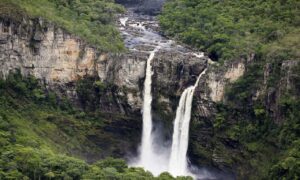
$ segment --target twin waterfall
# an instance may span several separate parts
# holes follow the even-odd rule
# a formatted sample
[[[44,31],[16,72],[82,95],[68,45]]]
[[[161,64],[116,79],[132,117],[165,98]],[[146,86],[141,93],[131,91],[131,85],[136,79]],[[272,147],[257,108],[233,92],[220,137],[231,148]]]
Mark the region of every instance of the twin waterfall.
[[[159,47],[157,47],[151,52],[149,57],[147,61],[146,74],[144,85],[144,91],[143,114],[143,123],[142,142],[140,152],[140,159],[138,164],[156,175],[164,171],[167,171],[174,176],[178,176],[191,175],[188,170],[187,158],[187,154],[189,137],[189,127],[191,115],[192,104],[194,92],[198,85],[200,78],[206,73],[206,69],[201,73],[197,79],[196,83],[192,86],[185,89],[181,96],[178,107],[176,113],[176,117],[174,121],[174,125],[172,143],[171,150],[168,158],[164,158],[159,155],[155,150],[154,146],[155,142],[153,142],[154,139],[152,131],[153,126],[152,123],[151,107],[152,99],[151,91],[152,77],[153,72],[151,64],[156,52],[158,51]],[[165,170],[159,167],[166,164],[167,168]],[[153,167],[157,167],[161,169],[158,169]]]
[[[152,77],[153,73],[152,66],[152,62],[156,54],[159,50],[163,51],[172,51],[190,56],[194,56],[198,58],[203,57],[203,53],[195,53],[177,44],[173,41],[163,37],[150,27],[157,27],[156,19],[146,16],[141,16],[130,11],[129,10],[128,16],[120,18],[120,30],[124,38],[125,45],[130,51],[135,52],[148,53],[147,49],[155,49],[150,52],[147,62],[144,85],[143,110],[143,126],[141,146],[139,150],[139,157],[131,162],[131,166],[142,167],[157,176],[163,172],[168,172],[175,176],[179,176],[194,175],[188,170],[187,153],[189,137],[189,127],[191,115],[192,104],[194,92],[202,75],[205,74],[205,70],[198,76],[196,83],[192,86],[185,89],[180,99],[174,122],[173,136],[172,145],[166,145],[170,143],[161,143],[162,138],[158,128],[154,128],[152,120],[152,96],[151,92],[152,88]]]

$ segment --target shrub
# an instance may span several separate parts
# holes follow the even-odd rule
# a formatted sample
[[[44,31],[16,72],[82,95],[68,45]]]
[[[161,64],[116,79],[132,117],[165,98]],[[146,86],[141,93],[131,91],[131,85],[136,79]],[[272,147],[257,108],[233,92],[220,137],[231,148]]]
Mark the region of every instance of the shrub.
[[[37,1],[27,0],[4,0],[0,5],[0,17],[4,18],[8,16],[21,21],[21,17],[26,17],[25,14],[32,18],[41,17],[56,24],[69,32],[79,36],[84,40],[93,45],[101,51],[118,52],[124,50],[124,47],[122,39],[114,25],[116,14],[124,12],[124,9],[110,0],[78,0],[74,1],[56,0],[41,0]]]

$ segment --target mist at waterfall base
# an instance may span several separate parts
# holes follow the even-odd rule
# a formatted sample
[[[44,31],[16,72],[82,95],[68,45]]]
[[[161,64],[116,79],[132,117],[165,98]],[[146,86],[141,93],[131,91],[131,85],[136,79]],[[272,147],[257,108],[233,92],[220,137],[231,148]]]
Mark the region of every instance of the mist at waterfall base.
[[[175,176],[186,175],[190,174],[188,169],[187,158],[187,154],[189,138],[189,130],[190,120],[191,116],[192,104],[194,93],[195,90],[198,85],[200,78],[205,74],[206,70],[206,68],[199,76],[195,84],[185,89],[180,98],[179,104],[177,108],[176,115],[174,122],[173,134],[171,152],[169,164],[169,172],[173,175]]]
[[[159,50],[160,46],[157,46],[150,54],[147,62],[146,73],[146,77],[144,83],[144,91],[143,114],[143,122],[142,143],[140,149],[140,155],[138,161],[136,165],[143,167],[147,170],[151,171],[155,175],[159,175],[163,171],[167,171],[168,167],[166,163],[168,160],[166,155],[167,151],[162,148],[160,148],[153,142],[156,142],[159,134],[152,131],[153,130],[152,113],[152,97],[151,93],[152,85],[152,77],[153,73],[151,64],[156,52]]]
[[[195,84],[187,88],[182,94],[180,99],[183,99],[178,105],[176,116],[174,124],[184,124],[174,127],[173,131],[175,135],[172,138],[171,132],[166,137],[166,129],[163,124],[164,120],[159,118],[155,117],[155,111],[152,112],[152,78],[153,72],[152,61],[155,57],[156,53],[160,53],[162,51],[179,51],[183,54],[185,54],[199,58],[203,58],[203,53],[194,52],[185,50],[182,46],[176,44],[174,41],[166,39],[158,33],[148,28],[144,25],[156,23],[150,18],[146,18],[141,21],[135,21],[139,17],[129,13],[129,16],[121,17],[120,20],[120,29],[122,33],[126,47],[131,51],[139,51],[144,53],[148,53],[148,58],[146,64],[146,68],[144,86],[142,115],[143,113],[143,126],[141,144],[138,150],[138,156],[134,157],[127,157],[129,165],[135,167],[141,167],[150,172],[155,176],[157,176],[164,172],[168,172],[174,176],[191,176],[195,179],[223,179],[224,176],[219,176],[213,171],[193,166],[191,164],[187,157],[188,142],[189,124],[194,90],[197,86],[202,73],[199,76]],[[140,49],[140,47],[145,45],[149,48],[147,49]],[[182,128],[184,128],[184,133],[180,133]],[[179,162],[184,162],[178,167]]]
[[[144,84],[144,93],[143,116],[143,128],[142,143],[139,150],[140,154],[139,156],[131,161],[131,166],[142,167],[151,172],[156,176],[157,176],[163,172],[168,172],[175,177],[180,176],[191,176],[195,179],[215,179],[215,177],[205,169],[199,169],[196,167],[188,164],[187,152],[188,144],[189,126],[191,114],[193,96],[196,88],[202,75],[207,71],[205,69],[199,76],[194,86],[189,87],[182,93],[176,113],[176,117],[174,123],[172,146],[170,142],[163,139],[162,127],[154,126],[156,125],[152,122],[151,105],[152,100],[151,89],[151,78],[153,73],[151,69],[151,63],[155,53],[160,48],[157,48],[151,52],[147,61],[146,76]]]

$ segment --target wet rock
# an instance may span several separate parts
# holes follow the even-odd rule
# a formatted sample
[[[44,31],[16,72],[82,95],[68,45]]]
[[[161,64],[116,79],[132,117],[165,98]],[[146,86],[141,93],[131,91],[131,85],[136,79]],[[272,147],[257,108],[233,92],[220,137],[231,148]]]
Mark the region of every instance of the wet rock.
[[[193,50],[178,44],[161,36],[158,31],[156,19],[145,16],[138,17],[130,12],[124,16],[130,17],[125,24],[119,24],[120,30],[123,35],[128,51],[121,53],[106,53],[100,52],[79,38],[68,33],[53,24],[36,19],[26,20],[13,23],[9,23],[0,20],[0,59],[0,76],[6,78],[9,73],[17,68],[25,76],[31,74],[46,84],[48,88],[53,89],[59,94],[70,98],[79,107],[83,106],[76,89],[76,82],[87,77],[94,77],[107,87],[101,96],[96,99],[98,110],[105,114],[108,121],[104,130],[112,135],[108,138],[116,145],[119,139],[125,138],[114,150],[118,156],[123,156],[126,151],[131,151],[133,146],[137,147],[142,118],[141,114],[143,91],[143,84],[145,76],[146,63],[151,50],[158,49],[152,62],[153,70],[152,84],[153,100],[153,116],[157,122],[161,122],[166,128],[165,137],[170,139],[175,112],[180,96],[184,89],[194,84],[198,76],[205,68],[209,67],[207,73],[200,81],[195,93],[191,130],[191,143],[189,153],[196,164],[200,164],[205,159],[210,164],[222,164],[222,160],[217,153],[213,154],[207,150],[213,149],[212,139],[215,103],[223,101],[225,84],[234,82],[243,75],[247,60],[232,62],[221,69],[217,64],[209,64],[209,58],[195,54]],[[90,140],[99,141],[99,145],[109,149],[112,145],[104,144],[100,136],[91,135]],[[235,146],[232,142],[228,142],[228,146]],[[125,134],[129,131],[135,134]],[[131,142],[130,144],[126,145],[126,141]]]

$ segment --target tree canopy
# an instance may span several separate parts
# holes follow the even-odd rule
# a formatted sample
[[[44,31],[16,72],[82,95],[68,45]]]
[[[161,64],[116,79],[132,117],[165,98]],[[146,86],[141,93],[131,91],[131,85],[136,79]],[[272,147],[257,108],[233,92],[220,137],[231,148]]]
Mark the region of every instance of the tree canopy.
[[[174,37],[194,47],[207,52],[212,59],[217,60],[225,60],[244,57],[251,53],[256,53],[266,46],[270,47],[272,43],[276,42],[285,41],[284,38],[291,36],[299,41],[300,33],[299,27],[300,23],[300,2],[296,0],[207,0],[169,0],[164,7],[160,20],[161,27],[166,35]],[[286,44],[282,47],[294,47],[290,44]]]

